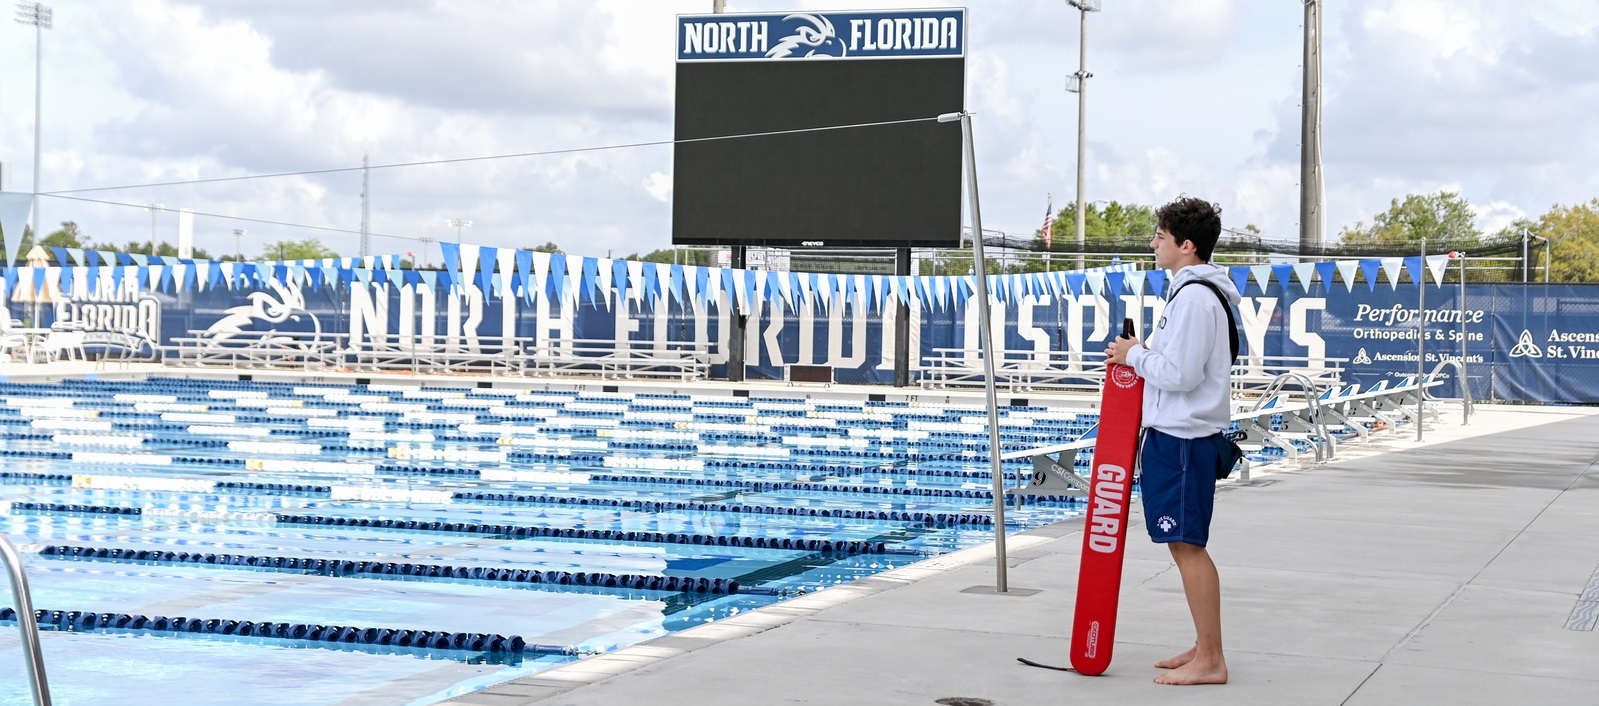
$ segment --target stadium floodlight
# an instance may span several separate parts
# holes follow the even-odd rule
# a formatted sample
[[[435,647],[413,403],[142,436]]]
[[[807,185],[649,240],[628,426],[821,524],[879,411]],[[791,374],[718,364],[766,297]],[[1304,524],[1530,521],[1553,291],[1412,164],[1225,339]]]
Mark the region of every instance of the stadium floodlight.
[[[1086,82],[1093,75],[1086,71],[1086,17],[1089,12],[1097,12],[1101,10],[1100,0],[1066,0],[1068,5],[1079,10],[1080,18],[1079,67],[1077,72],[1067,77],[1066,89],[1076,94],[1078,101],[1078,122],[1076,192],[1076,211],[1075,236],[1078,253],[1076,266],[1078,270],[1084,269],[1085,231],[1085,192],[1084,188],[1085,168],[1085,146]]]
[[[19,23],[34,26],[36,30],[36,74],[35,117],[32,228],[36,242],[42,239],[39,229],[39,206],[38,202],[40,175],[40,163],[42,84],[42,31],[53,27],[53,9],[49,6],[35,2],[18,2],[15,20]]]
[[[234,229],[233,232],[236,239],[236,262],[243,262],[242,249],[242,239],[246,233],[246,229]]]
[[[451,226],[457,228],[457,243],[459,246],[462,242],[462,235],[464,228],[470,227],[474,224],[471,220],[461,219],[450,219],[446,222]]]
[[[420,244],[420,265],[416,269],[426,269],[428,264],[428,251],[432,243],[436,242],[435,239],[427,235],[420,235],[417,239]]]

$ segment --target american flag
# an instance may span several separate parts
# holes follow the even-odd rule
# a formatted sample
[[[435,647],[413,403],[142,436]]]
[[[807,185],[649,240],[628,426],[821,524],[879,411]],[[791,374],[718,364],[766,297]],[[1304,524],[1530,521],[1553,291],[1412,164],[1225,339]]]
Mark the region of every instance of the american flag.
[[[1042,237],[1045,247],[1050,248],[1052,241],[1052,226],[1054,218],[1053,216],[1052,197],[1051,197],[1046,208],[1046,217],[1042,229]]]

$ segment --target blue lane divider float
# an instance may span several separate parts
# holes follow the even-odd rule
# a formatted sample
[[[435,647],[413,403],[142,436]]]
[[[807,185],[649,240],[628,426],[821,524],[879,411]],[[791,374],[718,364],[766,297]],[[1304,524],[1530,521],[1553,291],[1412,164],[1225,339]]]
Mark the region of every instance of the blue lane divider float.
[[[496,653],[581,654],[576,648],[564,646],[530,645],[521,636],[478,633],[346,626],[209,618],[150,616],[131,614],[39,609],[34,612],[41,628],[75,632],[119,630],[230,635],[339,643]],[[11,607],[0,608],[0,622],[14,622],[17,614]]]
[[[687,593],[734,594],[741,592],[736,580],[715,578],[674,577],[596,572],[577,572],[454,565],[420,564],[402,562],[350,560],[304,557],[287,557],[63,545],[47,545],[39,549],[39,555],[59,559],[129,562],[149,562],[230,566],[334,577],[387,576],[463,579],[532,584],[564,585]]]
[[[252,493],[269,493],[299,496],[324,497],[331,496],[333,487],[325,485],[282,483],[223,481],[215,484],[215,491],[230,491]]]
[[[890,553],[883,542],[856,540],[839,540],[712,535],[684,533],[543,527],[399,519],[284,514],[276,513],[276,523],[327,526],[342,526],[437,532],[500,535],[519,539],[549,537],[609,541],[680,544],[792,550],[810,552],[850,554],[873,554]]]
[[[0,483],[11,484],[23,484],[49,486],[71,485],[72,480],[71,474],[23,472],[9,471],[0,471]]]
[[[29,510],[39,512],[70,513],[100,514],[115,515],[138,516],[143,514],[142,508],[137,507],[36,502],[28,501],[11,502],[11,510]]]
[[[687,501],[657,501],[594,497],[588,498],[546,495],[531,495],[504,493],[457,491],[454,495],[456,499],[520,504],[618,507],[649,512],[681,510],[820,517],[829,518],[908,522],[939,526],[960,525],[992,525],[992,517],[980,514],[891,510],[771,506]]]
[[[743,488],[755,492],[789,490],[919,496],[933,498],[992,499],[992,490],[985,488],[961,489],[847,484],[837,483],[798,481],[762,481],[710,478],[672,477],[595,473],[590,476],[590,482],[650,483]],[[1060,495],[1029,496],[1029,501],[1060,502],[1083,502],[1083,498]]]

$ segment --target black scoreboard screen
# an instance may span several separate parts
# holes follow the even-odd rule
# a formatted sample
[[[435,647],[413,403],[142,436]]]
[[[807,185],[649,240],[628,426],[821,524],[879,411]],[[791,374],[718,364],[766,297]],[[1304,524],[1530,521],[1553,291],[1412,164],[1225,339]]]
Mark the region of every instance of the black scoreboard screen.
[[[679,18],[673,200],[673,243],[683,245],[958,247],[962,204],[962,150],[960,122],[937,123],[935,118],[964,108],[964,15],[960,10],[792,15],[713,15]]]

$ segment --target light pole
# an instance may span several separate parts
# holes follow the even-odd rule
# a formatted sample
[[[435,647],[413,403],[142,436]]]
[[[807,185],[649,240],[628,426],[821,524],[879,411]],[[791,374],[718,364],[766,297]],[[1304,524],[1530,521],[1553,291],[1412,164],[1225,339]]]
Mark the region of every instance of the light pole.
[[[979,326],[979,347],[984,367],[985,395],[988,415],[989,445],[993,490],[996,562],[996,593],[1008,593],[1004,479],[1001,461],[995,378],[995,352],[987,280],[986,262],[981,223],[980,206],[970,113],[963,111],[939,115],[937,121],[942,123],[959,121],[961,125],[972,240],[972,248]]]
[[[242,249],[242,239],[246,233],[246,229],[234,229],[233,232],[236,239],[236,262],[243,262]]]
[[[417,269],[426,269],[427,263],[427,257],[428,251],[431,245],[436,240],[426,235],[422,235],[417,239],[421,244],[421,257],[420,255],[421,266]]]
[[[1084,270],[1085,228],[1084,200],[1085,120],[1086,81],[1093,76],[1086,71],[1086,17],[1089,12],[1101,11],[1100,0],[1067,0],[1068,4],[1080,11],[1080,25],[1079,68],[1077,72],[1067,77],[1067,90],[1078,95],[1078,117],[1076,195],[1076,220],[1077,270]]]
[[[450,219],[447,221],[450,226],[457,228],[457,241],[458,247],[462,242],[462,235],[464,228],[471,227],[473,223],[471,220],[459,219]]]
[[[42,239],[39,229],[39,206],[38,202],[40,175],[40,151],[42,88],[42,31],[53,27],[53,9],[41,3],[33,2],[18,2],[17,7],[16,22],[36,27],[36,69],[35,126],[33,182],[32,228],[36,244]]]
[[[149,206],[151,213],[151,225],[150,256],[156,256],[156,245],[157,213],[164,208],[162,204],[156,203]]]
[[[1323,244],[1324,205],[1321,142],[1321,71],[1322,37],[1321,0],[1304,0],[1304,37],[1303,41],[1301,162],[1300,185],[1300,236],[1299,261],[1306,261],[1308,255]]]
[[[1536,235],[1530,235],[1531,238],[1541,242],[1545,251],[1544,276],[1544,284],[1549,284],[1550,266],[1550,243],[1549,239]]]

